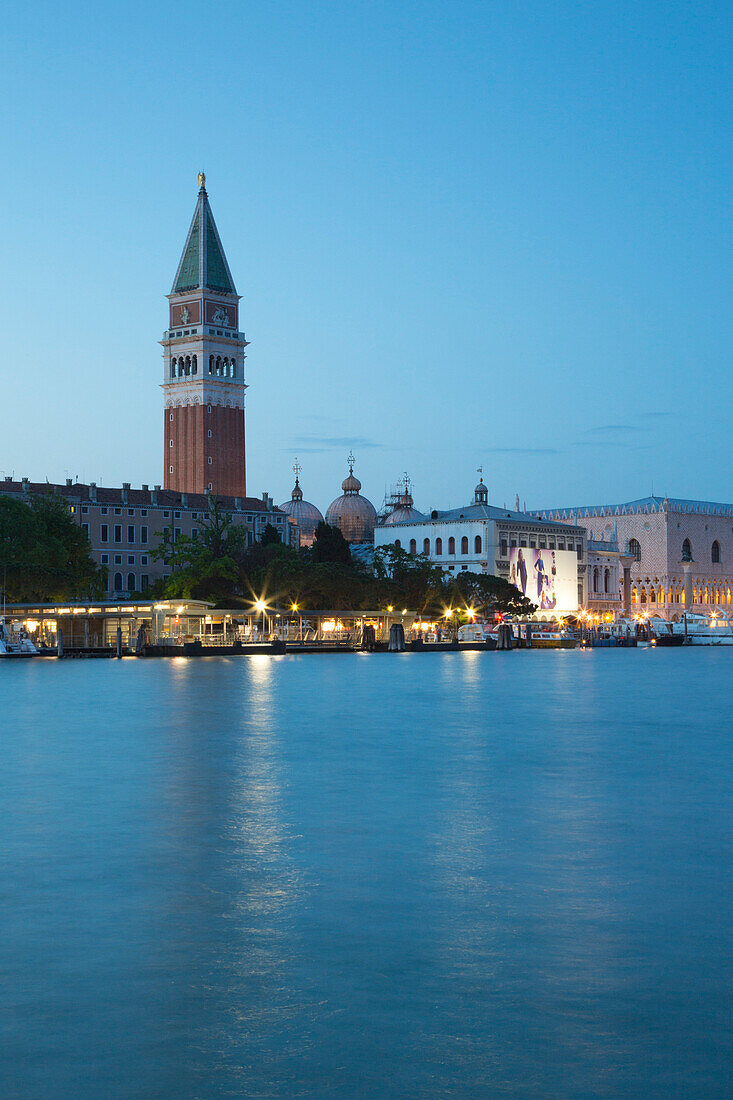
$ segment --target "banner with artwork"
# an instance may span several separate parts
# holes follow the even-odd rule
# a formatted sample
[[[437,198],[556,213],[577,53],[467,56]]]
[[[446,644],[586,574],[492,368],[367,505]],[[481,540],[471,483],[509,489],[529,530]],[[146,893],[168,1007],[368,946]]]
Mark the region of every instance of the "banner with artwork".
[[[510,551],[510,581],[541,611],[569,612],[578,610],[577,585],[577,557],[575,552],[513,547]]]

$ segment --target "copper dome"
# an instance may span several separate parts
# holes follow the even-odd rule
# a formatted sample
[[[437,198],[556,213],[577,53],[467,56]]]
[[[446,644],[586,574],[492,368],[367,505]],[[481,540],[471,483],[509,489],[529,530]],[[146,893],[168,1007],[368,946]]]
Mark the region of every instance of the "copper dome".
[[[353,457],[349,456],[350,467],[349,474],[342,483],[343,494],[332,502],[326,512],[326,523],[339,528],[347,542],[359,543],[372,541],[377,519],[376,510],[371,502],[360,494],[361,482],[353,474]]]
[[[319,509],[313,504],[304,500],[302,490],[299,485],[298,477],[296,477],[295,485],[291,495],[291,499],[278,507],[297,522],[300,532],[301,545],[309,546],[313,543],[317,526],[324,518]]]

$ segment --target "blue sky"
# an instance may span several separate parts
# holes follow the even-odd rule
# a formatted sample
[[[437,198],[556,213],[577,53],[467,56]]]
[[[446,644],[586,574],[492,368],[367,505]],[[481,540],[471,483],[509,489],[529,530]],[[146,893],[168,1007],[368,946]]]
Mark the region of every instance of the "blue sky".
[[[2,221],[6,329],[0,469],[20,477],[148,483],[162,481],[161,335],[166,323],[166,301],[196,199],[196,172],[203,167],[215,217],[239,292],[248,340],[248,491],[289,497],[295,454],[302,460],[305,495],[324,509],[338,491],[350,445],[366,493],[379,505],[386,487],[408,470],[419,508],[453,506],[470,496],[481,464],[494,503],[526,501],[528,507],[627,500],[650,492],[731,501],[731,322],[732,8],[708,3],[301,2],[105,5],[33,3],[6,13],[2,45],[4,190]]]

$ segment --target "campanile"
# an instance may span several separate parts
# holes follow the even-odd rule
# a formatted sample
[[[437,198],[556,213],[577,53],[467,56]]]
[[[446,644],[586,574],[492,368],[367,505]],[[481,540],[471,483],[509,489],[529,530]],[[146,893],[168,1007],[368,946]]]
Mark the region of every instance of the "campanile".
[[[248,343],[239,328],[239,300],[209,204],[204,173],[200,173],[197,203],[169,298],[169,326],[162,341],[164,364],[164,487],[177,492],[204,492],[232,496],[246,496],[244,350]]]

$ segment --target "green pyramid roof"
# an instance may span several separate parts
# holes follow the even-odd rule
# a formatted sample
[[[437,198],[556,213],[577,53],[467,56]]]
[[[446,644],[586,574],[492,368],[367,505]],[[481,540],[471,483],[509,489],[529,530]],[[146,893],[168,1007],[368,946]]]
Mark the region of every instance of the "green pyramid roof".
[[[206,190],[202,187],[199,192],[197,203],[171,293],[176,293],[199,288],[205,288],[231,294],[237,294],[211,211]]]

